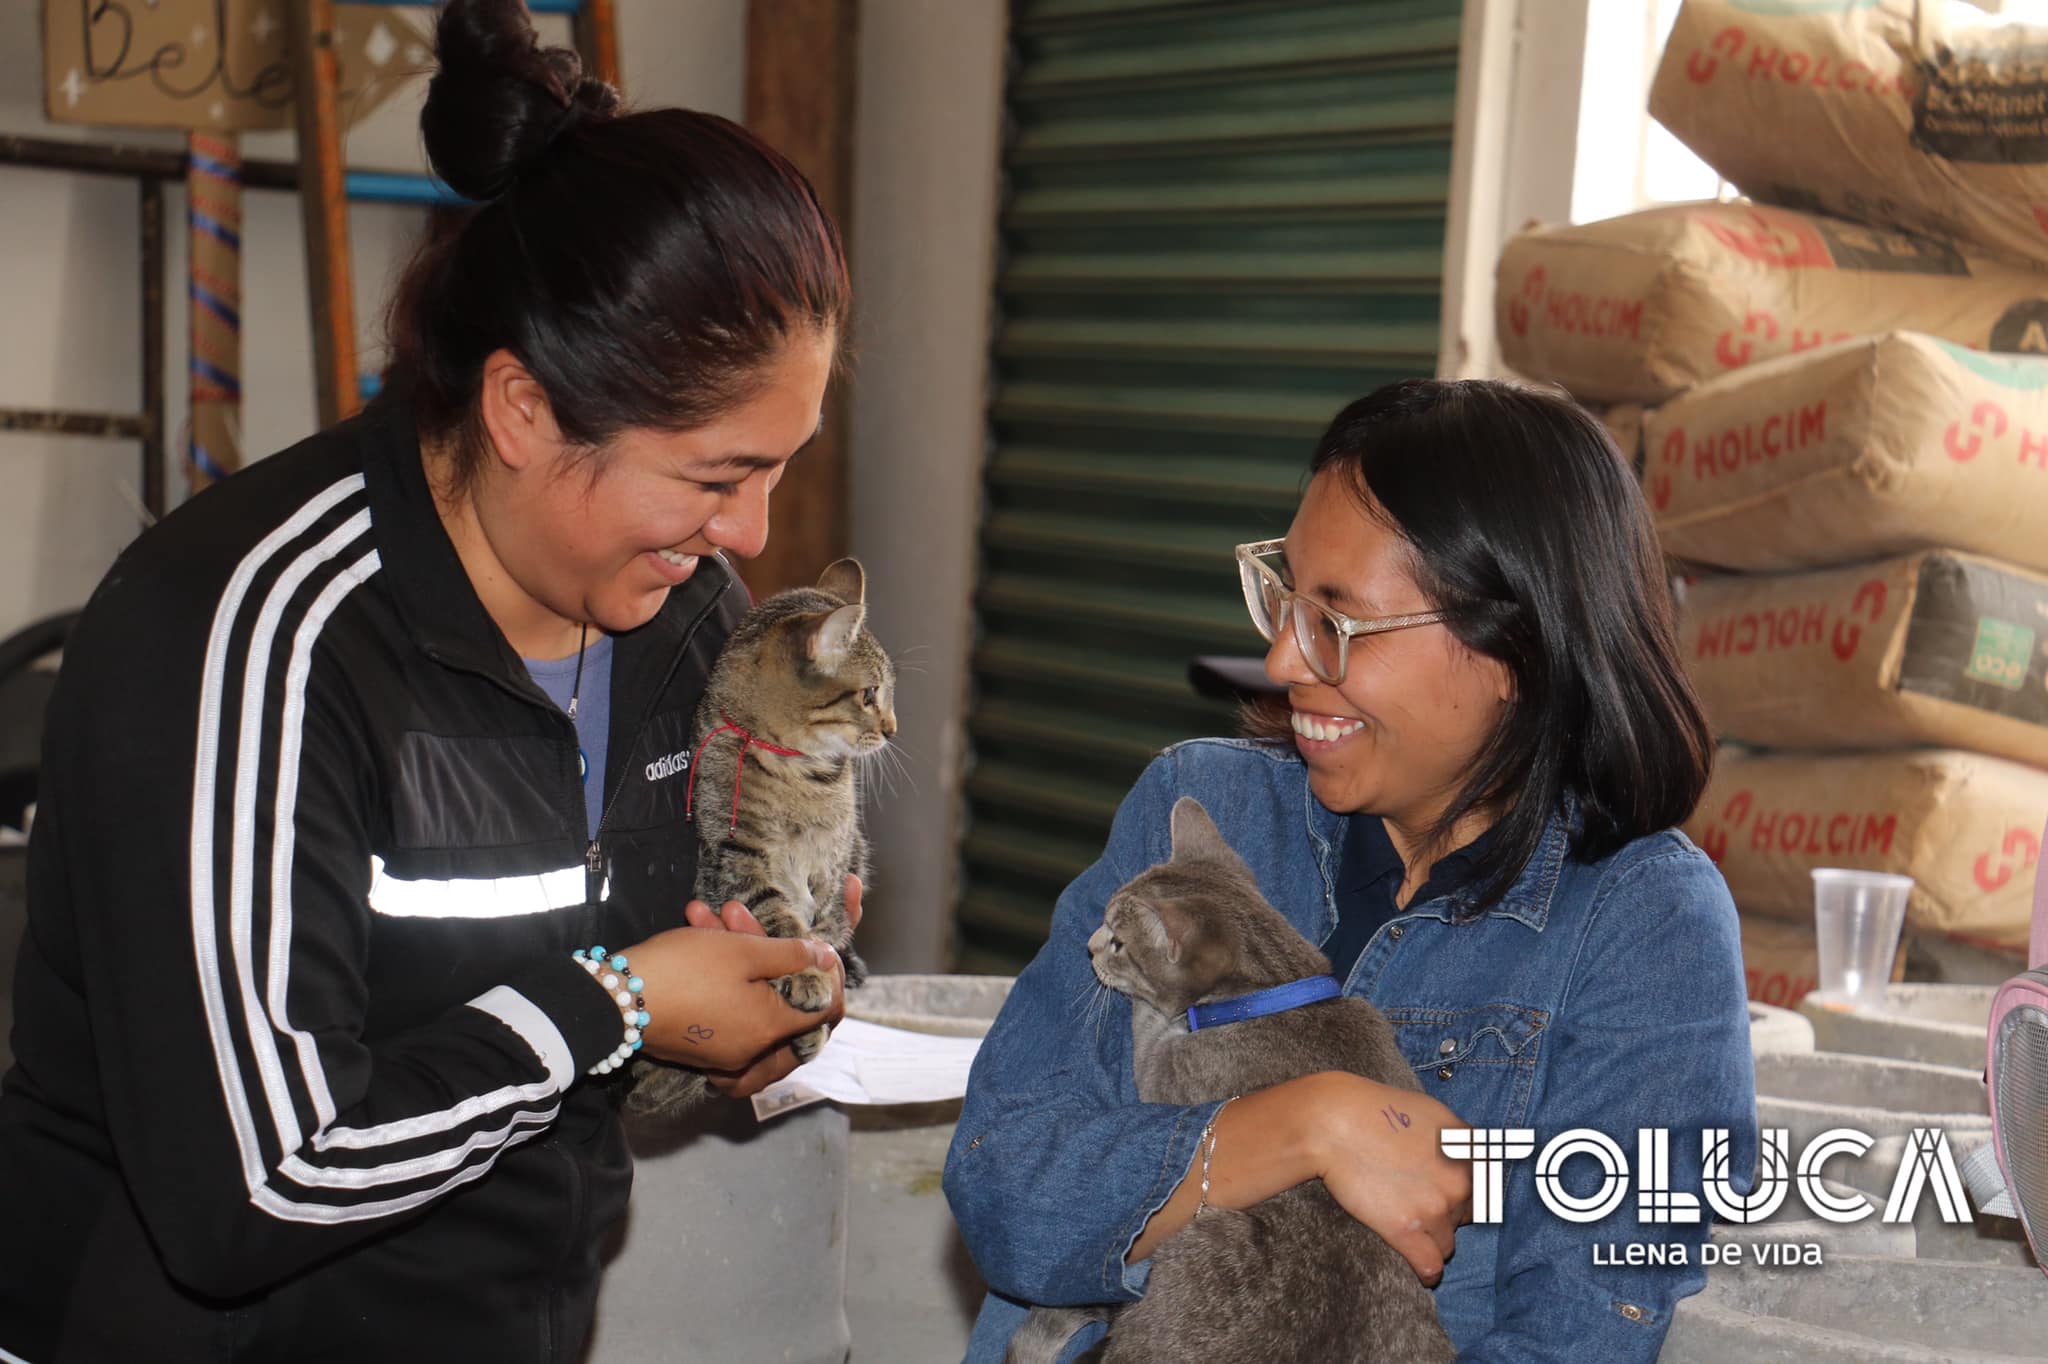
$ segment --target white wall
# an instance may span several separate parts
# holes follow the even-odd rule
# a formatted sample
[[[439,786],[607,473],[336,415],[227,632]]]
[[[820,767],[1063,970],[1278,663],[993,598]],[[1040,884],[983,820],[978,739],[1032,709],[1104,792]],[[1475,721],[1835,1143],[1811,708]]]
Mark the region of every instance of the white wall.
[[[861,949],[873,967],[893,971],[931,971],[948,965],[963,724],[981,472],[1006,13],[1001,0],[867,0],[861,16],[852,238],[855,314],[850,463],[852,549],[868,568],[876,634],[902,662],[897,705],[903,774],[869,801],[867,819],[875,866]]]
[[[134,411],[140,406],[140,301],[137,188],[126,179],[0,167],[0,297],[8,301],[0,332],[0,405]],[[138,523],[121,484],[139,496],[139,448],[131,442],[0,433],[0,636],[46,614],[81,604]],[[249,192],[244,198],[243,317],[244,445],[250,459],[285,447],[315,429],[311,340],[297,199],[289,193]],[[745,0],[618,0],[628,98],[645,103],[685,103],[738,118],[742,108]],[[0,133],[178,147],[176,133],[52,124],[42,114],[40,3],[0,4]],[[349,216],[359,344],[366,369],[379,361],[383,301],[408,256],[423,215],[410,207],[356,205]],[[347,159],[357,168],[422,169],[415,121],[425,82],[416,81],[350,133]],[[179,187],[166,187],[168,425],[174,438],[185,417],[184,197]],[[282,131],[245,137],[246,157],[291,159],[294,138]],[[166,482],[173,504],[184,494],[183,476],[173,447]],[[567,20],[543,19],[543,37],[567,43]]]

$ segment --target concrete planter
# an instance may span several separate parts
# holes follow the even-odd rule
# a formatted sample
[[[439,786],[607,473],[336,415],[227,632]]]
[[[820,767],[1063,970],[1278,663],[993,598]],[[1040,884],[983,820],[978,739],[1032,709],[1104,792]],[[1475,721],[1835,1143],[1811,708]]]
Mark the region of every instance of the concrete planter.
[[[1816,1044],[1815,1026],[1802,1014],[1784,1008],[1752,1001],[1749,1005],[1750,1035],[1754,1055],[1778,1052],[1813,1052]]]
[[[758,1124],[747,1106],[717,1101],[682,1126],[628,1126],[636,1161],[636,1185],[627,1223],[607,1270],[588,1364],[651,1360],[777,1360],[795,1364],[937,1360],[961,1357],[984,1289],[960,1240],[939,1184],[944,1156],[960,1107],[955,1103],[848,1109],[822,1103]],[[1008,977],[879,976],[848,997],[851,1015],[890,1026],[957,1036],[983,1034],[1009,991]]]
[[[1906,1140],[1916,1127],[1944,1130],[1957,1162],[1992,1135],[1985,1091],[1980,1076],[1963,1069],[1821,1051],[1808,1054],[1776,1053],[1756,1057],[1759,1125],[1788,1130],[1794,1159],[1819,1134],[1837,1128],[1854,1129],[1875,1138],[1875,1145],[1859,1160],[1836,1159],[1828,1167],[1828,1174],[1846,1184],[1880,1197],[1889,1191],[1905,1152]]]
[[[1898,1114],[1983,1114],[1987,1106],[1981,1075],[1969,1069],[1823,1051],[1807,1054],[1778,1053],[1761,1058],[1756,1062],[1758,1093],[1763,1096],[1784,1096],[1801,1102]]]
[[[848,995],[848,1015],[876,1024],[948,1036],[983,1036],[1009,994],[1015,978],[1007,976],[924,974],[878,975]]]
[[[749,1105],[715,1098],[680,1123],[626,1125],[635,1160],[635,1185],[624,1226],[610,1249],[586,1364],[631,1364],[651,1360],[775,1360],[793,1364],[842,1364],[852,1339],[844,1305],[847,1260],[849,1119],[836,1105],[819,1104],[758,1124]]]
[[[2048,1315],[2048,1286],[2037,1269],[1829,1253],[1824,1267],[1717,1269],[1702,1294],[1679,1303],[1661,1358],[1664,1364],[1724,1364],[1728,1361],[1782,1361],[1812,1364],[1998,1364],[2042,1358],[2042,1322]]]
[[[1825,1050],[1982,1070],[1985,1061],[1987,1022],[1995,986],[1911,983],[1889,985],[1884,1006],[1877,1008],[1851,1007],[1816,990],[1801,1001],[1799,1012],[1810,1022],[1818,1048]]]
[[[958,1359],[963,1355],[985,1288],[959,1235],[941,1187],[944,1160],[961,1106],[956,1102],[851,1110],[849,1237],[845,1301],[855,1361],[896,1362]],[[1008,994],[1013,978],[988,976],[900,975],[876,977],[849,997],[849,1014],[871,1023],[950,1036],[983,1036]]]

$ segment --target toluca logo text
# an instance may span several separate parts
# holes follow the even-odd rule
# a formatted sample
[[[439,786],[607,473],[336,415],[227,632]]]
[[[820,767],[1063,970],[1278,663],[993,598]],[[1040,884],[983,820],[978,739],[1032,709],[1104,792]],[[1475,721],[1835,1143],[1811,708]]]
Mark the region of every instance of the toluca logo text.
[[[1534,1185],[1540,1200],[1551,1213],[1574,1223],[1592,1223],[1615,1213],[1634,1188],[1638,1222],[1648,1224],[1699,1223],[1703,1216],[1700,1196],[1671,1187],[1669,1130],[1640,1129],[1634,1179],[1621,1146],[1605,1133],[1582,1127],[1552,1137],[1537,1154],[1534,1129],[1445,1129],[1439,1140],[1445,1156],[1474,1163],[1473,1222],[1500,1223],[1503,1212],[1503,1181],[1506,1164],[1536,1155]],[[1805,1146],[1794,1168],[1789,1159],[1790,1137],[1786,1129],[1763,1129],[1756,1187],[1745,1195],[1731,1183],[1729,1131],[1711,1127],[1700,1131],[1703,1173],[1701,1194],[1717,1218],[1732,1223],[1758,1223],[1778,1210],[1795,1183],[1801,1200],[1816,1218],[1840,1224],[1859,1222],[1878,1209],[1864,1195],[1836,1193],[1823,1184],[1822,1165],[1838,1156],[1860,1159],[1876,1143],[1868,1134],[1845,1128],[1823,1131]],[[1943,1220],[1954,1224],[1971,1221],[1961,1179],[1942,1130],[1915,1128],[1881,1213],[1883,1223],[1911,1222],[1923,1195],[1931,1187]],[[1565,1189],[1561,1176],[1565,1163],[1578,1155],[1597,1162],[1604,1175],[1597,1192],[1579,1196]]]

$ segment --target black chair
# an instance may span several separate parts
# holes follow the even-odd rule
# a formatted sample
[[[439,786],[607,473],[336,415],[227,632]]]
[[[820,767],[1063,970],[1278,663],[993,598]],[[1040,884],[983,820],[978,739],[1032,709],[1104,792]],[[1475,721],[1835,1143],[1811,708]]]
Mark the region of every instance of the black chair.
[[[25,808],[34,801],[44,715],[55,684],[56,672],[35,666],[61,651],[79,613],[67,612],[38,621],[0,641],[0,825],[21,828]]]
[[[26,807],[36,800],[37,774],[44,719],[56,673],[34,665],[61,651],[78,614],[73,611],[36,622],[0,642],[0,825],[21,828]],[[25,851],[19,846],[0,847],[0,1072],[11,1065],[10,1032],[15,963],[27,919]]]

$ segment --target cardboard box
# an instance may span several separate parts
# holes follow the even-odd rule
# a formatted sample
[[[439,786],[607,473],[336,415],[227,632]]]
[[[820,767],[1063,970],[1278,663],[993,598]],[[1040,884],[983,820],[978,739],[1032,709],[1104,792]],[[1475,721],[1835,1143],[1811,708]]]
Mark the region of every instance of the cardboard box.
[[[2048,771],[1978,754],[1936,748],[1855,755],[1749,754],[1723,749],[1706,793],[1684,830],[1718,865],[1734,899],[1744,912],[1810,923],[1814,907],[1810,871],[1818,867],[1866,868],[1910,875],[1917,883],[1909,901],[1908,924],[1914,930],[1964,936],[2007,950],[2027,944],[2041,827],[2048,818]]]
[[[1584,402],[1660,402],[1685,389],[1755,363],[1884,330],[1903,327],[1987,350],[2048,352],[2048,274],[1967,255],[1940,241],[1752,204],[1705,202],[1666,206],[1587,225],[1531,228],[1507,243],[1496,274],[1496,322],[1504,361],[1526,376],[1559,382]]]
[[[1666,551],[1689,562],[1743,570],[1772,570],[1854,562],[1926,548],[1953,548],[2048,572],[2048,358],[1986,354],[1926,335],[1890,331],[1751,366],[1680,395],[1644,416],[1645,488]]]
[[[1841,749],[1923,746],[1964,748],[2048,768],[2048,577],[1967,556],[1934,551],[1845,569],[1791,575],[1710,577],[1688,584],[1680,621],[1680,637],[1691,678],[1721,737],[1768,748]]]
[[[285,0],[42,0],[46,113],[54,122],[135,127],[165,127],[231,132],[294,126],[295,79],[288,49]],[[365,116],[407,80],[431,68],[432,39],[421,15],[378,5],[337,5],[338,112],[344,126]]]
[[[1998,20],[1963,0],[1885,0],[1793,6],[1781,0],[1687,0],[1673,28],[1650,95],[1650,112],[1685,144],[1753,199],[1975,244],[1977,249],[2022,264],[2048,262],[2048,27]]]

